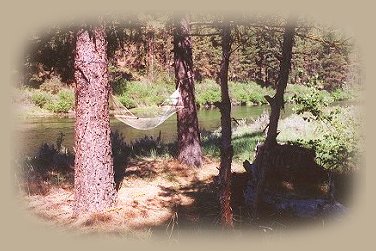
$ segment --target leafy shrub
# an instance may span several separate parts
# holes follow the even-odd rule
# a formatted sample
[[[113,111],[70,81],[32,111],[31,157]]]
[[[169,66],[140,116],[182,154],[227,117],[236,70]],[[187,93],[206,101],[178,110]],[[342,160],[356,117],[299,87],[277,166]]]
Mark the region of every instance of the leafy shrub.
[[[32,93],[31,98],[33,103],[41,108],[43,108],[47,103],[51,102],[52,98],[52,96],[48,93],[41,91],[37,90]]]
[[[196,99],[196,103],[200,105],[200,106],[205,105],[212,105],[216,102],[219,102],[221,99],[221,94],[219,89],[216,89],[212,88],[214,89],[209,89],[204,92],[198,94]]]
[[[267,102],[264,97],[266,95],[271,95],[273,92],[271,88],[264,88],[260,86],[254,82],[245,83],[235,82],[229,82],[229,90],[230,96],[232,103],[237,104],[254,104],[252,105],[266,104]],[[205,80],[201,83],[196,85],[196,101],[200,106],[209,104],[210,105],[216,102],[221,100],[220,86],[212,80]]]
[[[340,171],[349,170],[358,167],[358,159],[360,151],[360,136],[358,131],[360,127],[360,117],[356,117],[359,113],[354,107],[342,108],[337,107],[333,110],[324,112],[316,119],[320,122],[320,126],[317,129],[319,135],[317,138],[308,140],[301,139],[295,143],[306,146],[315,150],[317,162],[328,169],[336,169]]]
[[[221,100],[220,87],[215,81],[206,79],[201,82],[197,83],[196,82],[195,90],[195,94],[196,102],[199,106],[212,105],[213,105],[213,103]]]
[[[309,96],[314,88],[316,91],[316,88],[311,87],[304,85],[294,84],[292,85],[287,85],[287,87],[285,93],[284,98],[287,103],[294,103],[296,97],[305,96]]]
[[[342,108],[344,107],[329,108],[328,105],[334,101],[339,99],[345,93],[340,90],[335,91],[334,94],[326,91],[319,91],[317,88],[309,87],[310,91],[300,95],[294,95],[292,99],[297,105],[295,111],[299,114],[303,114],[303,118],[309,121],[314,120],[318,125],[316,129],[318,136],[313,139],[300,139],[294,143],[304,145],[315,150],[317,157],[317,162],[326,168],[331,169],[337,169],[341,170],[354,168],[357,164],[356,159],[359,155],[359,135],[357,130],[360,128],[360,119],[359,114],[354,107]]]
[[[352,98],[353,96],[350,92],[341,88],[338,88],[336,89],[330,93],[334,100],[335,101],[339,101],[348,100]]]
[[[122,94],[119,98],[118,96],[119,101],[127,108],[129,109],[137,107],[136,106],[136,105],[134,101],[130,98],[126,95],[128,94]]]
[[[172,94],[175,88],[173,84],[169,85],[158,83],[148,83],[137,81],[127,81],[123,80],[118,82],[114,88],[114,92],[118,94],[121,102],[128,108],[150,106],[154,106],[162,104],[165,99]]]
[[[65,90],[61,90],[58,94],[58,96],[57,100],[52,101],[47,104],[46,107],[49,110],[56,113],[66,113],[70,111],[73,108],[74,104],[74,94],[72,90],[66,89]]]
[[[274,91],[270,88],[264,88],[254,82],[243,83],[235,82],[230,82],[229,86],[232,99],[234,103],[249,104],[256,105],[267,104],[267,100],[263,97],[266,95],[272,95]]]
[[[320,119],[323,114],[324,108],[334,101],[333,99],[327,91],[320,91],[314,87],[310,87],[309,90],[311,91],[300,94],[295,94],[292,98],[291,100],[297,105],[294,109],[296,113],[301,114],[305,114],[303,113],[307,112],[311,113],[314,119]],[[311,120],[310,119],[310,118],[306,116],[305,119]]]

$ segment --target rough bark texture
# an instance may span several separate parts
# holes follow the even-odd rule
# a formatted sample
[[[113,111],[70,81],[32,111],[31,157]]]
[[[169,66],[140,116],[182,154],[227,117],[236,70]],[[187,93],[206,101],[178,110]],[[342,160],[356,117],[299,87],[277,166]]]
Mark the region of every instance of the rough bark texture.
[[[99,212],[111,207],[114,203],[116,195],[114,176],[112,152],[111,147],[109,113],[109,94],[110,88],[108,80],[107,42],[105,38],[105,31],[103,27],[97,27],[90,30],[80,30],[77,34],[75,61],[76,99],[75,144],[75,209],[76,213],[87,212]]]
[[[190,30],[187,18],[181,18],[176,25],[174,35],[174,61],[176,85],[180,87],[183,108],[177,111],[178,148],[179,148],[178,158],[181,162],[191,166],[199,167],[202,163],[202,156],[200,134],[198,126],[197,109],[195,99],[192,53],[192,48],[191,39],[189,35]]]
[[[277,132],[281,109],[284,105],[284,94],[287,84],[291,66],[292,50],[294,40],[296,21],[295,19],[290,18],[287,22],[285,31],[282,50],[282,58],[280,64],[280,70],[276,93],[273,98],[269,96],[265,96],[271,107],[271,111],[269,125],[266,139],[262,147],[260,147],[256,157],[255,164],[260,171],[260,175],[256,189],[256,193],[254,203],[254,213],[257,215],[258,206],[262,198],[265,182],[265,175],[270,167],[271,160],[273,157],[274,149],[277,145],[277,141],[276,138],[278,134]]]
[[[219,183],[219,199],[221,211],[221,224],[226,228],[233,228],[233,217],[231,205],[231,166],[233,154],[233,147],[231,143],[231,137],[232,133],[231,128],[231,105],[228,88],[228,73],[230,56],[231,42],[230,25],[225,25],[222,30],[222,58],[219,76],[221,87],[221,104],[219,105],[221,114],[221,147],[220,151],[221,155],[220,160]]]

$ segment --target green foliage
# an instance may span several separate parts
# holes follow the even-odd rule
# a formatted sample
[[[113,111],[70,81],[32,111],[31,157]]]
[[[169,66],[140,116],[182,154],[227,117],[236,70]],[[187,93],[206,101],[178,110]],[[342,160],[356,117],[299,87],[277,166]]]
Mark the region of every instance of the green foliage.
[[[341,107],[331,108],[328,105],[333,102],[349,98],[347,91],[341,90],[337,90],[331,93],[324,91],[320,91],[313,87],[309,87],[310,91],[300,95],[295,94],[292,99],[297,105],[294,109],[298,114],[302,114],[303,118],[308,121],[313,121],[318,124],[316,131],[316,137],[308,139],[305,137],[294,142],[313,149],[316,153],[318,162],[325,168],[343,170],[353,168],[357,166],[355,159],[359,154],[359,138],[358,131],[360,127],[360,120],[359,113],[354,107],[346,108]]]
[[[175,88],[173,84],[159,83],[150,83],[138,81],[129,81],[123,80],[118,82],[113,92],[118,93],[120,101],[128,108],[139,107],[156,106],[162,104],[165,99],[169,97]]]
[[[41,108],[43,108],[46,104],[50,103],[52,99],[52,95],[48,93],[39,90],[35,90],[31,95],[31,99],[34,104]]]
[[[319,164],[329,169],[335,169],[342,171],[353,169],[358,167],[360,163],[357,163],[360,151],[359,138],[360,121],[359,112],[354,107],[342,108],[338,107],[333,109],[321,111],[319,116],[314,116],[314,119],[318,122],[318,126],[316,129],[316,133],[318,136],[313,139],[298,139],[295,143],[311,148],[316,152],[316,158]],[[317,109],[310,110],[307,105],[306,111],[316,113]]]
[[[68,112],[73,108],[74,104],[74,95],[73,91],[68,89],[65,89],[60,91],[55,99],[45,105],[45,108],[55,113],[66,113]]]
[[[256,105],[267,104],[267,100],[263,97],[266,95],[271,95],[274,91],[270,88],[264,88],[254,82],[245,83],[235,82],[230,82],[229,87],[230,91],[230,95],[233,103],[247,104],[252,105]]]
[[[132,98],[128,97],[126,93],[118,97],[119,101],[127,108],[129,109],[137,107],[136,106],[136,105]]]
[[[258,142],[262,141],[265,138],[262,132],[258,130],[253,131],[249,125],[242,125],[234,128],[232,138],[232,144],[234,152],[233,159],[237,161],[243,161],[246,159],[253,159],[254,150]],[[202,137],[202,149],[204,154],[214,157],[219,158],[220,156],[220,147],[221,137],[220,128],[212,133],[206,132]]]
[[[313,88],[317,89],[317,87],[310,87],[306,85],[294,84],[288,84],[285,92],[284,97],[286,103],[293,103],[295,102],[295,98],[299,96],[309,96]]]
[[[196,84],[195,93],[196,98],[196,102],[199,106],[212,105],[216,102],[220,102],[221,98],[220,86],[214,81],[205,79],[203,82],[199,83]]]
[[[104,23],[107,32],[108,50],[108,56],[115,68],[110,68],[110,72],[118,72],[116,68],[123,68],[122,74],[129,80],[140,80],[144,78],[154,82],[164,82],[163,78],[170,78],[173,71],[172,34],[171,16],[165,15],[158,15],[141,14],[128,18],[116,18]],[[352,40],[345,37],[337,30],[301,19],[298,24],[307,28],[301,28],[298,33],[303,36],[296,36],[295,41],[290,80],[296,84],[307,84],[315,77],[321,81],[323,88],[330,90],[346,85],[351,67],[357,59],[354,55]],[[279,59],[281,55],[282,34],[271,27],[285,22],[281,16],[260,16],[253,20],[262,27],[253,27],[239,23],[235,23],[231,32],[233,42],[229,68],[229,80],[234,81],[246,82],[255,81],[264,86],[274,85],[278,81]],[[59,81],[47,80],[53,76],[60,76],[63,82],[71,82],[73,75],[73,52],[75,44],[74,34],[78,30],[73,25],[64,27],[53,27],[43,34],[35,34],[31,40],[28,52],[25,56],[24,66],[26,70],[26,85],[31,85],[36,82],[35,86],[39,86],[44,80],[46,85],[51,85],[44,90],[57,93],[55,86]],[[193,58],[196,79],[200,81],[204,79],[216,79],[221,59],[221,39],[219,35],[212,36],[192,36]],[[193,25],[191,33],[218,34],[219,28],[215,25]],[[192,22],[220,22],[222,18],[214,15],[191,16]]]
[[[333,102],[333,99],[328,92],[324,91],[320,91],[313,87],[309,87],[310,92],[307,92],[300,95],[296,94],[292,97],[292,101],[297,105],[294,109],[297,114],[305,114],[305,119],[309,120],[313,117],[315,119],[322,119],[323,113],[324,108],[328,106],[329,104]],[[311,116],[307,115],[306,112],[309,112]]]
[[[354,96],[349,90],[345,90],[340,88],[338,88],[331,92],[330,93],[335,101],[340,101],[349,100],[353,98]]]
[[[253,105],[257,105],[266,104],[267,102],[264,97],[266,95],[271,95],[273,91],[271,88],[263,88],[254,82],[245,83],[235,82],[229,82],[229,87],[230,97],[233,104],[240,104],[244,105],[246,104]],[[221,102],[221,97],[220,86],[212,80],[207,80],[207,79],[196,85],[196,101],[199,106],[211,105],[215,102]]]

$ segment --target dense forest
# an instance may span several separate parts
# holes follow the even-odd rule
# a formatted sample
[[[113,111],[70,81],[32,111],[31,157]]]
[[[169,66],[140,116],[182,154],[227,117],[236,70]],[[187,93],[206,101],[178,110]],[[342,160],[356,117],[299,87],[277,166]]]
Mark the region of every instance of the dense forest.
[[[146,15],[127,19],[120,19],[106,22],[110,78],[114,92],[121,96],[121,102],[129,108],[155,104],[164,100],[160,99],[173,88],[174,79],[173,56],[172,29],[168,18],[154,15]],[[235,25],[232,31],[232,52],[229,68],[229,81],[235,85],[232,92],[232,103],[266,103],[263,97],[269,88],[275,88],[279,72],[283,31],[283,20],[279,18],[260,18],[251,19],[247,18],[233,21]],[[337,91],[338,96],[345,95],[341,90],[360,84],[359,61],[352,39],[346,37],[333,28],[316,25],[301,19],[297,25],[297,31],[293,50],[292,67],[289,79],[290,85],[313,86],[320,90]],[[26,51],[25,63],[23,67],[24,76],[19,85],[35,88],[55,94],[66,86],[70,86],[74,82],[73,73],[73,52],[75,45],[75,32],[78,27],[55,27],[42,34],[37,34],[32,38]],[[219,21],[207,16],[196,16],[191,24],[192,34],[194,73],[198,91],[197,104],[201,106],[208,106],[219,100],[220,95],[219,88],[210,80],[217,81],[221,57]],[[69,92],[62,92],[61,97],[61,106],[44,104],[52,97],[45,93],[35,94],[32,98],[34,103],[55,112],[67,112],[73,107],[69,105]],[[145,83],[153,83],[155,86],[153,95],[145,95]],[[249,89],[254,88],[254,92],[243,93],[241,89]],[[139,100],[136,94],[142,95]],[[252,84],[246,88],[244,84]],[[134,83],[126,87],[129,82]]]
[[[91,231],[127,232],[130,228],[142,234],[151,229],[156,231],[164,229],[169,237],[182,230],[200,227],[212,229],[219,225],[227,229],[282,230],[298,223],[317,223],[335,214],[344,214],[350,207],[354,181],[361,169],[361,114],[359,110],[361,98],[360,57],[354,40],[335,28],[303,18],[287,18],[275,16],[239,16],[230,18],[217,15],[192,15],[175,16],[152,14],[141,14],[119,18],[103,18],[98,23],[55,26],[29,39],[19,71],[13,102],[17,104],[20,123],[26,125],[31,118],[37,121],[74,118],[74,125],[69,121],[74,137],[70,139],[56,127],[54,137],[39,146],[35,152],[14,162],[19,170],[17,180],[31,209],[59,224]],[[170,142],[164,141],[161,128],[158,137],[143,134],[137,138],[127,139],[128,134],[114,130],[113,116],[134,128],[158,130],[164,121],[176,120],[176,137]],[[217,113],[217,130],[206,130],[198,115],[202,111]],[[232,115],[236,107],[259,108],[263,111],[251,119]],[[25,149],[33,144],[24,138]],[[164,115],[155,114],[162,106]],[[174,103],[166,106],[166,97]],[[123,125],[124,131],[131,131],[130,127]],[[70,140],[75,142],[68,146],[63,145]],[[288,108],[292,111],[288,115],[283,115]],[[260,229],[261,222],[268,227]],[[126,113],[118,115],[120,108]]]

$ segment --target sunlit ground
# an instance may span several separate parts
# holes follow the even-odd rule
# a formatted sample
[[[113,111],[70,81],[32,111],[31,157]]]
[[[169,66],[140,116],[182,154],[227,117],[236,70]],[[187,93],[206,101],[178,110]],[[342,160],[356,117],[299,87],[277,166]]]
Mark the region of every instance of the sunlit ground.
[[[26,196],[27,208],[43,218],[65,228],[79,229],[85,232],[108,232],[122,234],[144,234],[149,231],[157,230],[164,230],[170,235],[181,225],[186,227],[190,226],[194,228],[207,223],[217,226],[219,217],[216,199],[216,190],[213,180],[218,173],[219,163],[206,159],[201,169],[190,168],[171,159],[157,160],[142,160],[130,163],[126,171],[126,175],[118,192],[118,196],[116,205],[104,213],[77,217],[73,216],[74,192],[71,188],[51,187],[49,192],[45,195],[32,195]],[[239,165],[233,165],[233,171],[243,173],[244,169]]]

